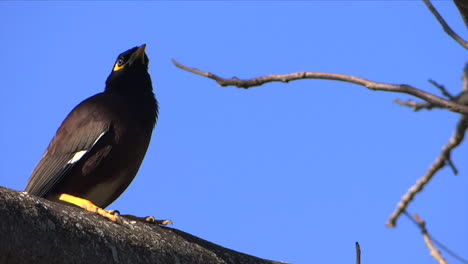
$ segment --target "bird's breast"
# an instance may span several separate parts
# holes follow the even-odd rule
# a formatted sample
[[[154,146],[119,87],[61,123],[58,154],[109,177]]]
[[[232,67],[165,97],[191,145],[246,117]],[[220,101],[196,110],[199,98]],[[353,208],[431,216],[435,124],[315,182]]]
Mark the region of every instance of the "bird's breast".
[[[88,159],[82,170],[83,177],[88,182],[93,182],[82,196],[87,199],[92,201],[99,206],[106,207],[116,199],[130,184],[136,175],[145,156],[151,137],[151,133],[146,129],[136,125],[132,127],[126,126],[126,129],[122,129],[114,128],[113,142],[101,149],[101,153],[97,153],[93,156],[96,160]],[[99,166],[93,165],[98,162]]]

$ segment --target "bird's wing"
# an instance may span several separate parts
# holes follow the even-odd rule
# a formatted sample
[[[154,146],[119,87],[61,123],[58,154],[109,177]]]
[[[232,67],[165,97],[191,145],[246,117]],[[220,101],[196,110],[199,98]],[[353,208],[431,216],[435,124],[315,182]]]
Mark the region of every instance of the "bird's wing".
[[[53,188],[58,184],[63,177],[69,173],[72,168],[106,135],[110,127],[110,123],[94,119],[93,107],[82,107],[85,105],[79,105],[70,113],[59,128],[39,163],[34,170],[30,178],[25,191],[34,195],[44,197]]]

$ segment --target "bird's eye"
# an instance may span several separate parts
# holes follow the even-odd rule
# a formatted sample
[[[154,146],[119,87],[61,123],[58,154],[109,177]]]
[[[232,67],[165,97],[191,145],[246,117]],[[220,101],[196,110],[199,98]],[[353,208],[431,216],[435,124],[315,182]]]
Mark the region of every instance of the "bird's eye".
[[[125,62],[123,58],[120,58],[117,63],[118,66],[122,66]]]
[[[113,71],[117,71],[120,70],[124,68],[126,64],[125,64],[126,62],[124,58],[122,57],[120,58],[119,58],[114,67]]]

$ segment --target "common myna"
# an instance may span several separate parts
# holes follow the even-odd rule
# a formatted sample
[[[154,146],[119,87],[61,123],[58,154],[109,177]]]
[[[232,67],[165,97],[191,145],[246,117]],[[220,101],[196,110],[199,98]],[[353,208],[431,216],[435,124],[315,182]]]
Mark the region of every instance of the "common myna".
[[[57,202],[79,206],[91,212],[95,212],[116,222],[120,220],[114,211],[107,211],[103,209],[117,199],[133,180],[145,156],[158,115],[158,103],[153,92],[151,79],[148,70],[149,59],[145,53],[146,44],[126,51],[119,55],[107,80],[104,92],[99,93],[83,101],[72,110],[62,123],[30,178],[25,191],[31,194]]]

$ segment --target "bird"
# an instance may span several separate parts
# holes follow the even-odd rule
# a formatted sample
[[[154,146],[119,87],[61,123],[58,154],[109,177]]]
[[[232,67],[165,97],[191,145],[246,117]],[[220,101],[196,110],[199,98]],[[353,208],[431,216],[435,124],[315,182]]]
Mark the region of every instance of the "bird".
[[[108,210],[104,209],[119,197],[131,183],[138,171],[147,151],[158,118],[159,108],[158,102],[153,92],[152,81],[148,71],[149,59],[145,52],[146,44],[132,48],[118,55],[111,72],[106,81],[104,91],[88,98],[77,105],[67,116],[61,124],[42,157],[32,173],[25,189],[27,193],[60,203],[68,205],[73,205],[101,215],[114,222],[121,222],[117,210]]]

